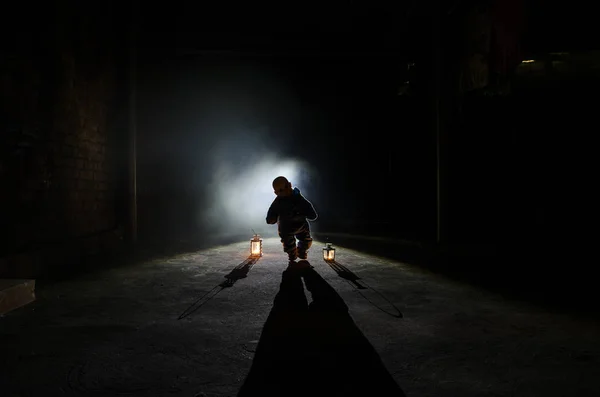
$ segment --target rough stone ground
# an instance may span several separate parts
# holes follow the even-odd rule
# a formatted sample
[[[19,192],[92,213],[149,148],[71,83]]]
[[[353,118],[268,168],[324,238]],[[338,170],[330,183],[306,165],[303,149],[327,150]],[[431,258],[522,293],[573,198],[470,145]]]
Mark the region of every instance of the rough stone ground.
[[[37,292],[37,301],[0,318],[0,390],[2,396],[104,396],[127,395],[152,396],[236,396],[250,369],[263,327],[273,306],[287,262],[276,239],[266,239],[265,254],[250,269],[241,267],[248,255],[248,241],[112,269],[45,286]],[[348,307],[350,316],[379,355],[385,367],[407,396],[598,396],[600,367],[599,326],[594,323],[544,311],[536,307],[510,301],[488,292],[447,280],[408,265],[338,247],[337,261],[341,266],[333,267],[321,260],[321,243],[316,243],[308,258],[314,269],[341,297]],[[331,379],[332,384],[351,384],[357,379],[338,375]],[[315,360],[315,367],[298,376],[298,382],[306,381],[319,367]],[[222,284],[230,274],[229,284]]]

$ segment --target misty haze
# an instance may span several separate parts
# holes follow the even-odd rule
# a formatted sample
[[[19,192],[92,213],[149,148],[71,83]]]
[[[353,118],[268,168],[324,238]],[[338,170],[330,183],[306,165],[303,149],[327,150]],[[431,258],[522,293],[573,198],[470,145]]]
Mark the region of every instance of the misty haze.
[[[539,0],[354,2],[346,1],[270,5],[257,3],[92,1],[4,3],[0,68],[0,203],[3,235],[0,244],[0,396],[194,396],[527,397],[600,396],[600,335],[593,228],[597,214],[593,183],[600,66],[597,16],[577,3],[555,4]]]

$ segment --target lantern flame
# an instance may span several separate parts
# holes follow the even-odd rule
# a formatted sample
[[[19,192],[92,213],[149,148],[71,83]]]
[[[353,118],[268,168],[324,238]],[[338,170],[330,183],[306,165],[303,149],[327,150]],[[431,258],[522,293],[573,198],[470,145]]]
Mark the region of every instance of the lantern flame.
[[[258,234],[254,234],[254,236],[252,240],[251,241],[251,256],[255,257],[262,256],[262,240]]]
[[[253,241],[252,243],[251,254],[255,256],[260,255],[260,242],[255,242]]]
[[[333,261],[335,258],[335,248],[331,246],[333,245],[330,243],[326,243],[326,247],[323,248],[323,257],[325,261]]]

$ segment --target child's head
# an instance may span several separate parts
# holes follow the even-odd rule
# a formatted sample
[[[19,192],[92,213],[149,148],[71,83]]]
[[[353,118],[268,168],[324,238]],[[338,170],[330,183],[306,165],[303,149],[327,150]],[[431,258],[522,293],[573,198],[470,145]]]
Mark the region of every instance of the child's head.
[[[273,180],[272,184],[274,191],[275,194],[279,197],[284,197],[292,195],[293,191],[291,183],[285,177],[281,176],[279,176]]]

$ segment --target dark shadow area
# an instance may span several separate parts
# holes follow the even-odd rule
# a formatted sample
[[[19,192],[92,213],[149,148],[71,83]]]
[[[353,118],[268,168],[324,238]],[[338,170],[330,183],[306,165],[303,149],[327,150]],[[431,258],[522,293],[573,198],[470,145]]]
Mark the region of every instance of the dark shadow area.
[[[335,241],[335,245],[341,245],[345,247],[366,253],[391,259],[397,260],[401,262],[433,269],[436,263],[435,259],[439,256],[432,244],[428,244],[374,235],[345,234],[339,233],[326,233],[317,231],[313,233],[315,239],[325,241],[331,238]]]
[[[252,236],[249,230],[248,234],[234,233],[226,235],[213,235],[210,233],[191,233],[187,235],[179,237],[149,237],[140,239],[136,247],[130,252],[138,258],[143,259],[151,257],[168,256],[193,252],[218,246],[236,243],[246,240],[250,240]]]
[[[250,235],[235,234],[223,235],[213,235],[206,233],[205,235],[191,234],[183,238],[142,238],[134,245],[121,245],[118,250],[114,250],[107,253],[102,252],[92,256],[73,256],[71,251],[64,249],[65,255],[58,256],[56,260],[64,267],[63,271],[57,271],[52,274],[48,274],[37,279],[35,287],[39,290],[62,281],[74,279],[78,277],[92,277],[109,269],[117,268],[139,264],[147,261],[200,251],[218,246],[236,243],[246,240],[250,240]],[[72,256],[65,256],[67,254]]]
[[[343,299],[336,292],[312,267],[307,261],[292,262],[283,273],[280,289],[275,298],[273,307],[264,326],[249,373],[237,396],[401,396],[405,395],[385,367],[378,354],[354,322]],[[313,297],[310,305],[304,291],[304,284]]]
[[[358,276],[351,271],[345,266],[334,260],[326,260],[326,262],[332,270],[334,270],[340,277],[344,279],[352,286],[356,289],[359,294],[375,307],[381,311],[393,317],[402,318],[403,316],[402,312],[388,299],[382,294],[370,286]],[[360,291],[362,290],[368,290],[373,293],[369,294],[367,291]],[[384,306],[389,306],[391,310],[386,309]],[[357,282],[361,279],[361,283]],[[381,301],[379,303],[375,301]]]
[[[223,289],[232,287],[238,280],[246,277],[253,266],[255,265],[259,258],[257,257],[249,257],[233,269],[230,273],[225,276],[225,281],[224,281],[213,288],[200,297],[189,306],[178,318],[178,321],[192,314],[222,291]]]
[[[566,247],[558,246],[553,251],[532,245],[527,247],[506,245],[501,251],[497,245],[436,245],[432,243],[414,243],[398,240],[347,235],[336,235],[335,239],[336,245],[417,266],[452,280],[467,283],[499,294],[508,299],[530,302],[551,311],[589,317],[598,317],[597,309],[593,303],[592,294],[594,290],[590,282],[576,272],[567,273],[563,269],[577,260],[579,254],[575,245],[570,249],[572,257],[562,255]],[[316,233],[315,238],[322,239],[327,236]]]

